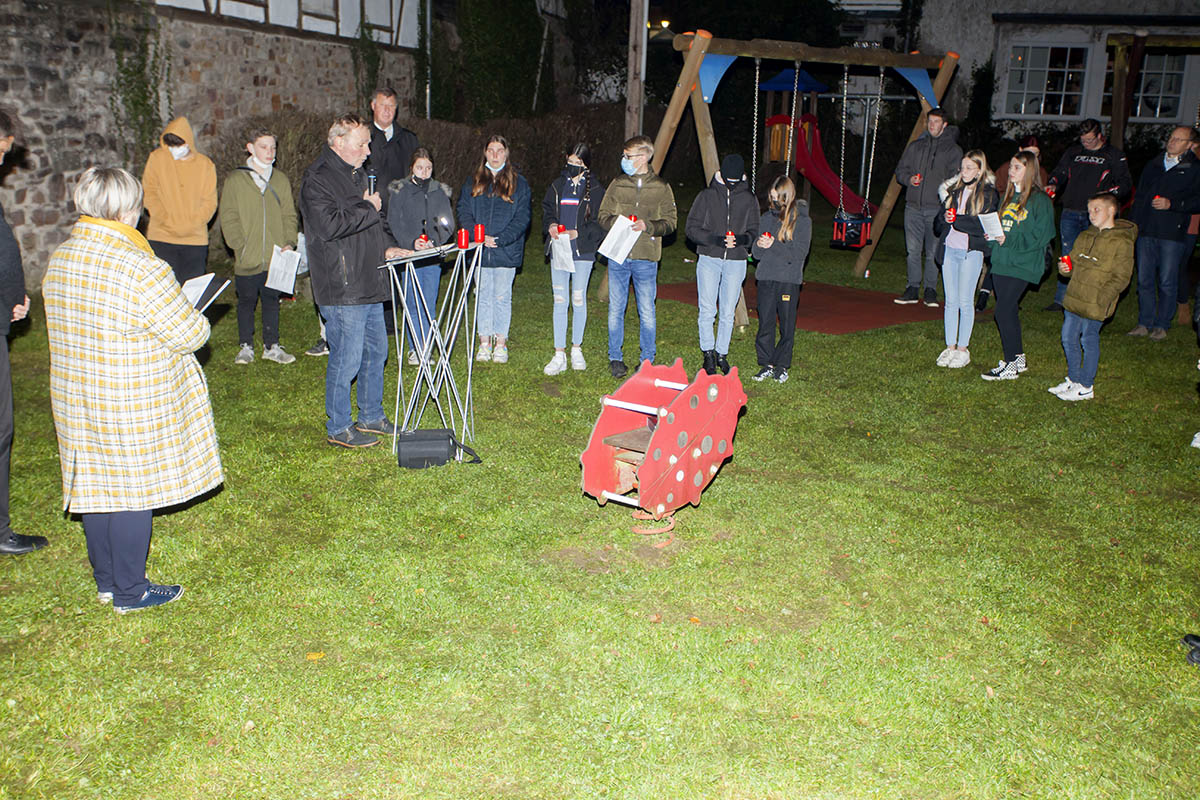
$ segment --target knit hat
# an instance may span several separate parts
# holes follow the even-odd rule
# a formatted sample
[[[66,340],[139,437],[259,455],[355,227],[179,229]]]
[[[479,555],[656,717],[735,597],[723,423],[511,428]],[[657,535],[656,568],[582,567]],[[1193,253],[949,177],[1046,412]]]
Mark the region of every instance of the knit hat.
[[[729,154],[722,160],[720,171],[723,178],[737,181],[741,180],[745,172],[745,167],[743,158],[737,154]]]

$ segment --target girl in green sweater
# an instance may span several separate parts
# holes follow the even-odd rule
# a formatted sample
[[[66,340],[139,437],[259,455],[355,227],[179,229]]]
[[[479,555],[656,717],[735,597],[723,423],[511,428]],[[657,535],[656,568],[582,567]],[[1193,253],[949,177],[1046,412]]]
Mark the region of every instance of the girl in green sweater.
[[[1028,286],[1040,280],[1044,271],[1046,246],[1055,236],[1053,208],[1038,179],[1037,157],[1032,152],[1020,151],[1010,160],[1009,181],[1000,208],[1000,220],[1004,233],[995,239],[991,253],[991,271],[995,288],[996,302],[994,316],[1003,348],[1003,358],[996,367],[982,374],[984,380],[1012,380],[1027,369],[1018,311],[1018,302]]]

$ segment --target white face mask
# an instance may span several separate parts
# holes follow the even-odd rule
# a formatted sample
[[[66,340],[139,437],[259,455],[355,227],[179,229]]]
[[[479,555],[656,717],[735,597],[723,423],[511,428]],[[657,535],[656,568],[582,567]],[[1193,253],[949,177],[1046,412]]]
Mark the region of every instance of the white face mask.
[[[175,160],[180,160],[186,157],[189,152],[189,148],[187,144],[182,145],[167,147]]]
[[[273,162],[263,162],[251,153],[250,158],[253,164],[260,170],[266,170],[272,166]]]

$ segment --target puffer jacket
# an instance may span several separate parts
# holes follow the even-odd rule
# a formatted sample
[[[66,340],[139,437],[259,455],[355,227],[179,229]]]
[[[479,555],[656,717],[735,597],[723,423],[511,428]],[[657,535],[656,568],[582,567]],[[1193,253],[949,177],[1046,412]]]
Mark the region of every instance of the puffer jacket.
[[[1130,221],[1117,219],[1113,228],[1101,230],[1093,225],[1078,235],[1070,254],[1072,269],[1063,306],[1066,310],[1088,319],[1104,321],[1114,313],[1120,294],[1130,282],[1134,263],[1135,244],[1139,228]]]
[[[474,225],[482,223],[485,227],[485,235],[494,236],[497,244],[496,248],[483,247],[482,267],[495,267],[518,268],[522,266],[526,236],[531,220],[531,190],[525,178],[518,173],[516,187],[511,201],[504,200],[500,195],[486,193],[471,197],[474,179],[469,177],[463,184],[457,207],[460,226],[473,233]]]
[[[929,210],[940,205],[936,190],[942,182],[960,170],[963,152],[958,143],[958,128],[948,124],[937,138],[925,131],[905,149],[895,172],[895,177],[906,189],[906,204]],[[911,186],[911,178],[918,173],[922,175],[920,186]]]
[[[757,200],[743,181],[738,181],[732,190],[725,182],[721,174],[717,171],[708,186],[697,195],[689,212],[685,229],[687,237],[696,245],[698,254],[720,259],[736,261],[746,260],[752,243],[757,238],[760,214]],[[734,231],[736,246],[730,249],[724,245],[727,231]]]
[[[633,176],[621,174],[611,182],[601,204],[599,219],[601,225],[606,231],[610,230],[618,215],[636,216],[646,223],[646,230],[637,239],[628,257],[632,260],[658,261],[661,257],[662,238],[674,232],[677,226],[677,211],[672,190],[670,184],[650,170]]]
[[[382,302],[390,297],[389,284],[384,270],[378,268],[384,261],[386,249],[395,244],[385,226],[382,216],[363,196],[367,188],[365,170],[353,168],[326,145],[303,176],[300,193],[300,211],[303,219],[314,300],[320,305],[357,305]]]
[[[455,230],[455,219],[450,197],[451,189],[447,185],[432,179],[424,186],[410,177],[394,181],[388,186],[390,198],[387,215],[390,229],[399,246],[409,250],[414,249],[416,240],[424,233],[435,247],[451,240]],[[417,267],[439,262],[437,258],[420,261]]]

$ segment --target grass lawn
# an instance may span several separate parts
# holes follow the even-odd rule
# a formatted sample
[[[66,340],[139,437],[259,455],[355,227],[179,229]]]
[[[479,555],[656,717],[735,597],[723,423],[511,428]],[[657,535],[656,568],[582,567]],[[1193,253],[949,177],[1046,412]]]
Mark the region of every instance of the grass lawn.
[[[551,354],[549,274],[535,234],[515,290],[510,363],[476,371],[476,444],[485,464],[400,472],[385,446],[351,453],[324,443],[323,358],[239,366],[233,309],[215,324],[206,368],[226,472],[224,490],[205,502],[157,518],[148,574],[188,589],[171,607],[122,617],[96,602],[80,524],[60,513],[61,487],[49,401],[44,315],[39,304],[11,342],[17,417],[12,486],[14,527],[52,539],[45,551],[0,561],[0,798],[802,798],[1193,797],[1200,775],[1200,670],[1186,663],[1179,636],[1200,630],[1198,451],[1187,446],[1200,424],[1195,335],[1177,327],[1163,344],[1127,338],[1137,301],[1129,295],[1105,332],[1095,401],[1065,404],[1044,391],[1064,376],[1059,315],[1041,312],[1048,290],[1026,298],[1023,318],[1030,371],[1014,382],[987,383],[977,376],[1001,355],[990,314],[976,324],[970,368],[937,369],[941,321],[835,336],[799,332],[793,380],[783,386],[754,384],[753,330],[735,335],[730,359],[743,370],[749,399],[729,461],[696,507],[679,512],[675,542],[661,551],[630,532],[629,510],[580,495],[579,459],[604,394],[615,386],[606,368],[606,305],[593,302],[585,345],[590,369],[547,379],[540,370]],[[853,256],[824,247],[829,212],[821,208],[808,278],[898,292],[905,286],[900,219],[886,232],[869,281],[849,278]],[[695,307],[659,301],[659,359],[698,366]],[[299,354],[317,335],[311,306],[296,301],[283,309],[283,345]],[[678,241],[665,254],[660,281],[691,280],[694,256]],[[637,323],[630,303],[626,354],[635,352]]]

